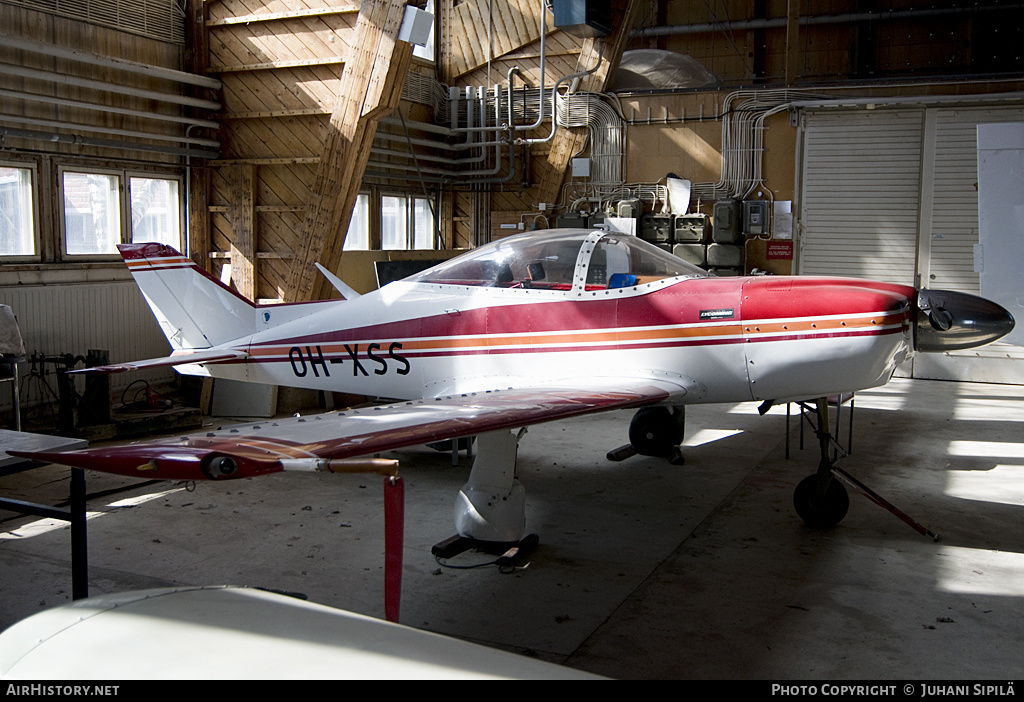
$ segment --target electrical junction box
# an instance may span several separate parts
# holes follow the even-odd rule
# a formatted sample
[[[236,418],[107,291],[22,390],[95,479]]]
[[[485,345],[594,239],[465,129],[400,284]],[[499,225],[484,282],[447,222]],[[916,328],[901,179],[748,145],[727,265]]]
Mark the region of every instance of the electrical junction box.
[[[733,199],[726,199],[715,202],[713,209],[713,220],[712,241],[716,243],[727,244],[737,243],[742,237],[741,215],[742,209],[740,201]]]
[[[583,178],[590,177],[591,173],[591,160],[588,158],[573,158],[571,161],[573,177],[581,177]]]
[[[707,249],[707,264],[712,267],[721,268],[737,268],[743,265],[743,246],[712,243]]]
[[[630,217],[638,219],[642,216],[642,202],[638,199],[630,199],[628,200],[623,200],[618,202],[616,210],[617,210],[617,216],[621,218]]]
[[[586,215],[582,213],[567,213],[556,218],[556,228],[587,228],[588,224],[588,219]]]
[[[399,33],[399,40],[419,46],[424,46],[429,42],[434,16],[430,13],[411,6],[406,6],[402,24]]]
[[[602,37],[610,34],[611,22],[610,3],[605,0],[552,0],[552,7],[555,27],[578,37]]]
[[[746,234],[761,236],[769,233],[769,202],[761,200],[743,201],[743,229]]]
[[[659,244],[671,244],[673,232],[672,229],[672,215],[666,214],[645,213],[641,219],[641,238],[649,242]]]
[[[674,232],[673,239],[675,243],[704,243],[707,239],[707,231],[709,227],[708,217],[704,214],[685,214],[681,215],[675,215],[674,222]]]
[[[706,248],[703,244],[695,243],[676,243],[673,247],[672,251],[673,255],[692,264],[703,267],[707,264]]]

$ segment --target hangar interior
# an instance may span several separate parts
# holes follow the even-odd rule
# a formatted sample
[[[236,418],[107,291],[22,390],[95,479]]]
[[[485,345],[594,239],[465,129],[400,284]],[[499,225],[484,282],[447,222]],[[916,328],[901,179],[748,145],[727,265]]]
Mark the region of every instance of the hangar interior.
[[[4,355],[0,411],[12,429],[74,437],[99,445],[259,418],[352,407],[373,398],[179,375],[169,366],[70,381],[64,370],[166,356],[172,348],[114,246],[153,241],[169,245],[243,297],[264,306],[340,296],[317,262],[358,294],[502,238],[542,228],[596,228],[635,236],[718,276],[772,275],[845,276],[994,297],[1020,319],[1022,231],[984,224],[1024,199],[1016,163],[999,155],[1024,153],[1024,3],[1007,1],[867,4],[848,0],[618,0],[608,3],[554,0],[191,0],[57,2],[0,0],[0,302],[12,310],[24,346]],[[1018,332],[982,348],[914,356],[888,385],[857,392],[844,411],[845,469],[942,537],[936,542],[854,494],[848,518],[832,530],[809,530],[792,511],[792,487],[817,464],[815,437],[789,404],[759,415],[757,403],[695,406],[686,414],[685,465],[644,457],[609,463],[606,453],[625,441],[631,412],[619,411],[530,427],[516,467],[530,491],[529,525],[541,542],[524,567],[459,569],[435,561],[430,547],[451,534],[451,503],[470,461],[421,447],[393,451],[408,484],[402,623],[611,677],[682,678],[1014,678],[1024,635],[1021,451],[1023,352]],[[89,594],[159,587],[242,584],[305,595],[313,602],[382,618],[383,540],[378,478],[326,475],[269,477],[232,484],[172,484],[89,474]],[[72,598],[68,527],[0,510],[0,628]],[[0,477],[0,498],[65,503],[71,471],[56,465]]]

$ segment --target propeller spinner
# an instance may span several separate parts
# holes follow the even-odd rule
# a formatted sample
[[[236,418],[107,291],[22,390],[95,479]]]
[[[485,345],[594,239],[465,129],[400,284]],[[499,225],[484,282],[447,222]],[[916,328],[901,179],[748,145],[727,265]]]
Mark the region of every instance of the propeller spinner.
[[[1015,321],[1008,311],[996,303],[974,295],[953,291],[921,289],[918,295],[915,349],[922,352],[945,352],[976,347],[998,340],[1013,330]]]

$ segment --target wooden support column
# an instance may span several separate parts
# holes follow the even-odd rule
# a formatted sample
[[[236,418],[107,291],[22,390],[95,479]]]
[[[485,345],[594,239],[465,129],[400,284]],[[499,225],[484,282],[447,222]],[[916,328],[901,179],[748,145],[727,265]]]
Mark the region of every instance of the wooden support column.
[[[188,252],[194,262],[206,271],[209,267],[209,253],[212,249],[208,206],[210,197],[210,173],[205,161],[191,160],[188,169],[187,202],[187,230]],[[208,66],[208,34],[206,29],[207,5],[203,0],[189,0],[188,5],[186,64],[187,70],[198,75],[206,75]],[[210,89],[190,85],[193,97],[215,99]]]
[[[799,76],[799,59],[800,55],[799,34],[800,0],[788,0],[787,7],[786,46],[785,71],[785,85],[793,86]]]
[[[233,196],[229,211],[230,222],[233,234],[233,240],[230,247],[231,265],[231,279],[237,292],[252,301],[256,300],[257,277],[256,264],[256,213],[255,208],[256,186],[256,166],[249,164],[232,166],[232,190]]]
[[[610,77],[618,66],[623,52],[627,44],[641,5],[641,0],[628,0],[623,8],[612,6],[612,24],[615,28],[610,36],[598,39],[589,38],[583,41],[579,62],[581,70],[592,67],[600,60],[600,64],[594,72],[582,78],[578,92],[603,92],[607,87]],[[556,133],[546,159],[537,165],[538,181],[538,202],[559,203],[561,188],[570,159],[584,147],[589,131],[585,128],[570,128],[560,127]]]
[[[318,261],[332,271],[338,267],[353,207],[357,197],[378,121],[397,106],[412,54],[412,45],[397,40],[406,4],[405,0],[365,0],[362,5],[350,54],[345,63],[338,99],[331,115],[315,180],[307,207],[299,249],[295,254],[284,293],[286,301],[306,301],[326,298],[332,289],[313,265]]]

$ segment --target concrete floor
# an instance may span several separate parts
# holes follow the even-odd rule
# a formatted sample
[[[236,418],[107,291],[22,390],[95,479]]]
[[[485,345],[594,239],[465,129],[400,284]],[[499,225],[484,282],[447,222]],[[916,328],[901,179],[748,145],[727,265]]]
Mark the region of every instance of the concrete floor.
[[[792,489],[818,462],[812,434],[799,451],[796,417],[791,423],[792,457],[784,457],[785,408],[759,417],[756,404],[688,408],[684,467],[638,456],[615,465],[604,454],[624,441],[630,413],[614,413],[532,427],[520,445],[519,474],[528,491],[528,529],[541,538],[527,566],[505,575],[495,567],[451,568],[489,562],[486,554],[469,552],[441,565],[430,554],[430,546],[451,535],[453,498],[468,473],[468,462],[453,468],[450,456],[423,447],[396,452],[406,484],[406,539],[401,623],[619,678],[824,680],[875,679],[1014,679],[1020,676],[1024,633],[1024,395],[1020,387],[900,379],[856,396],[853,453],[841,466],[941,537],[938,543],[919,534],[893,515],[852,491],[850,514],[836,529],[806,529],[792,508]],[[177,585],[249,585],[305,594],[310,601],[384,618],[382,479],[375,476],[290,475],[193,486],[147,483],[93,474],[88,482],[91,498],[89,530],[90,594]],[[70,599],[68,528],[0,512],[0,627]],[[55,502],[67,496],[68,470],[52,466],[0,481],[0,489],[9,497]]]

